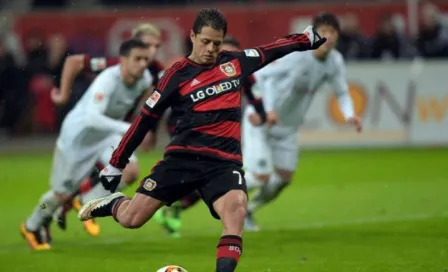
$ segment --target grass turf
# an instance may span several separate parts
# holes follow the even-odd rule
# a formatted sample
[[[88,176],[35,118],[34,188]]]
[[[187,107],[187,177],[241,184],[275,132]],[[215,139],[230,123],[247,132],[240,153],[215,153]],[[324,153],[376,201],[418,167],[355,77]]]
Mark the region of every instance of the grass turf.
[[[237,271],[282,272],[288,271],[319,272],[397,272],[448,272],[448,168],[446,164],[448,149],[434,150],[305,151],[301,153],[299,168],[293,183],[275,202],[259,211],[256,216],[264,231],[244,234],[244,252]],[[74,213],[70,215],[67,232],[63,232],[53,226],[54,245],[50,252],[31,252],[19,234],[18,226],[31,212],[43,192],[48,189],[48,179],[51,162],[51,154],[35,155],[0,155],[1,181],[1,217],[0,262],[2,271],[96,271],[154,271],[167,264],[179,264],[191,272],[214,271],[216,245],[220,235],[220,223],[212,218],[202,203],[183,214],[182,236],[179,240],[168,237],[154,221],[137,230],[125,230],[109,218],[101,220],[101,236],[94,239],[84,232]],[[160,157],[161,153],[139,155],[142,177]],[[135,186],[125,191],[130,195],[134,192]]]

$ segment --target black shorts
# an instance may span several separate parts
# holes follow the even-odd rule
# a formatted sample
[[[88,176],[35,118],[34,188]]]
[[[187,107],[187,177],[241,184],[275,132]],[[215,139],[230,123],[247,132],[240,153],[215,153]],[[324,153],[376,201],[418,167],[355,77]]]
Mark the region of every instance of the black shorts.
[[[213,217],[220,220],[220,218],[213,208],[213,203],[219,198],[231,190],[243,190],[247,195],[247,189],[244,177],[244,172],[239,164],[233,162],[220,160],[207,157],[190,154],[172,154],[167,156],[153,168],[151,174],[144,178],[136,192],[150,196],[163,202],[168,206],[172,204],[183,197],[196,190],[199,192],[203,200],[207,205]]]

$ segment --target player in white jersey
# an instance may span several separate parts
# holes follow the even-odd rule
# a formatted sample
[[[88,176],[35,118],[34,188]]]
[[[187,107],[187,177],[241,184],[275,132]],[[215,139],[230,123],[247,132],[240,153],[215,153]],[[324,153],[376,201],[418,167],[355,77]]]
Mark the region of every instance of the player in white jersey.
[[[362,121],[354,115],[353,105],[348,90],[345,72],[346,70],[342,55],[334,49],[339,35],[339,24],[337,19],[333,14],[324,13],[315,17],[313,24],[320,36],[327,38],[327,42],[317,50],[305,52],[294,52],[260,70],[255,75],[257,83],[256,87],[262,96],[268,117],[268,124],[276,124],[271,127],[255,127],[248,122],[248,115],[253,112],[253,108],[249,106],[245,112],[243,131],[243,138],[244,142],[243,153],[244,164],[246,168],[246,177],[248,189],[252,189],[260,187],[248,205],[248,212],[245,223],[246,230],[255,231],[259,229],[255,223],[252,215],[257,209],[275,199],[280,193],[291,181],[298,162],[298,148],[297,144],[298,130],[311,103],[315,93],[325,83],[329,83],[333,88],[338,99],[341,111],[348,122],[354,125],[359,133],[362,128]]]
[[[123,120],[135,103],[151,86],[152,78],[146,68],[148,64],[148,45],[138,40],[133,39],[122,43],[120,49],[120,63],[105,70],[97,77],[75,107],[68,113],[63,122],[60,134],[57,140],[53,160],[53,167],[50,180],[51,189],[42,196],[37,207],[27,220],[21,224],[21,233],[33,250],[45,250],[50,248],[48,233],[44,231],[51,221],[53,213],[61,206],[71,199],[72,194],[77,191],[82,180],[88,176],[99,161],[106,166],[114,148],[118,146],[123,134],[129,129],[130,124]],[[139,174],[135,156],[133,156],[123,175],[122,186],[129,184],[136,180]],[[91,191],[100,190],[102,194],[110,194],[99,184]]]

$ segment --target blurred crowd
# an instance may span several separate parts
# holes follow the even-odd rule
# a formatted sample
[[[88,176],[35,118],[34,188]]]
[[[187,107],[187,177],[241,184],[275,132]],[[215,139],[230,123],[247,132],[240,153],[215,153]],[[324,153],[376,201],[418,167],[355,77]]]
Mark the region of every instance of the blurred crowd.
[[[64,61],[67,56],[74,53],[89,53],[75,43],[69,44],[62,35],[56,35],[45,38],[37,32],[24,38],[24,45],[22,49],[13,34],[0,33],[0,135],[28,135],[32,133],[53,133],[57,131],[63,117],[89,85],[94,75],[86,74],[76,80],[73,90],[71,103],[65,109],[58,109],[51,102],[49,92],[53,86],[58,86]],[[421,11],[418,35],[410,38],[397,23],[392,15],[384,15],[375,34],[369,37],[365,35],[358,25],[359,18],[352,14],[346,14],[341,17],[342,30],[337,48],[344,56],[347,61],[376,60],[389,60],[410,59],[418,57],[426,59],[436,59],[448,58],[448,26],[444,24],[436,7],[432,5],[426,5]],[[188,42],[185,42],[185,51],[188,52]],[[94,52],[100,56],[102,52]]]

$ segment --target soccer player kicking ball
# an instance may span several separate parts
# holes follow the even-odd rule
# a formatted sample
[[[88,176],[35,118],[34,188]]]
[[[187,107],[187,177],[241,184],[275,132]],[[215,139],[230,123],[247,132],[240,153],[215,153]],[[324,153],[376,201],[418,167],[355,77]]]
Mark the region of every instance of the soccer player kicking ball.
[[[244,149],[243,147],[244,164],[247,168],[246,175],[247,185],[249,189],[261,187],[248,204],[248,211],[245,226],[246,230],[255,231],[259,230],[253,219],[252,215],[257,209],[275,199],[286,186],[290,185],[298,160],[297,133],[316,91],[325,83],[329,83],[334,90],[339,101],[340,109],[348,123],[354,125],[359,133],[362,129],[362,121],[354,115],[354,110],[346,79],[346,70],[342,55],[334,49],[337,41],[340,29],[337,18],[333,14],[323,13],[314,18],[313,26],[321,37],[327,38],[327,42],[317,50],[305,52],[295,52],[288,55],[255,73],[257,81],[256,87],[261,92],[269,120],[278,124],[270,128],[253,126],[246,117],[254,111],[251,107],[246,108],[243,129]]]
[[[180,216],[182,212],[194,206],[201,198],[200,194],[196,191],[187,195],[170,207],[164,207],[156,212],[154,219],[173,237],[179,237],[180,235],[179,230],[181,226],[181,218]],[[243,79],[243,90],[247,100],[253,107],[254,113],[248,117],[251,118],[257,118],[256,112],[265,122],[266,118],[266,113],[263,106],[262,100],[258,97],[256,97],[252,91],[252,87],[255,82],[255,78],[252,74],[248,79]],[[226,51],[240,51],[240,42],[231,36],[226,36],[223,41],[221,50]],[[173,114],[171,114],[168,123],[175,124],[178,118]],[[175,126],[173,129],[169,129],[170,135],[173,136]],[[258,120],[252,120],[255,124]]]
[[[198,190],[214,218],[222,220],[223,232],[218,244],[216,270],[222,272],[230,272],[235,270],[242,251],[242,236],[247,203],[247,190],[243,172],[240,137],[241,97],[242,80],[265,65],[294,51],[303,51],[316,49],[325,42],[325,38],[321,38],[310,27],[305,30],[306,34],[293,34],[272,43],[243,51],[235,52],[220,51],[223,40],[227,30],[227,23],[223,14],[214,9],[203,9],[197,16],[190,35],[193,45],[192,54],[188,57],[178,62],[168,69],[142,109],[141,114],[133,123],[114,152],[109,164],[100,172],[100,182],[113,193],[122,179],[122,171],[128,163],[131,155],[166,108],[170,106],[180,116],[172,139],[165,151],[164,157],[143,181],[132,199],[126,197],[121,193],[115,193],[107,197],[93,200],[84,205],[78,214],[81,221],[93,218],[111,216],[121,225],[126,228],[138,228],[145,224],[162,205],[170,205],[190,192]]]
[[[51,221],[53,213],[61,206],[71,199],[72,194],[77,191],[82,180],[89,175],[97,162],[101,162],[106,165],[113,151],[113,147],[118,145],[122,136],[130,127],[129,123],[122,121],[139,97],[150,88],[152,78],[146,69],[148,61],[148,45],[138,40],[129,40],[121,44],[120,51],[120,64],[104,70],[94,81],[81,99],[65,118],[63,122],[60,134],[57,140],[53,160],[53,167],[51,175],[51,189],[43,195],[35,210],[25,222],[21,224],[20,231],[31,247],[36,250],[45,250],[50,248],[48,226]],[[139,174],[135,156],[129,153],[130,160],[123,172],[123,182],[120,186],[131,183],[136,180]],[[109,195],[107,191],[100,185],[98,189]]]

